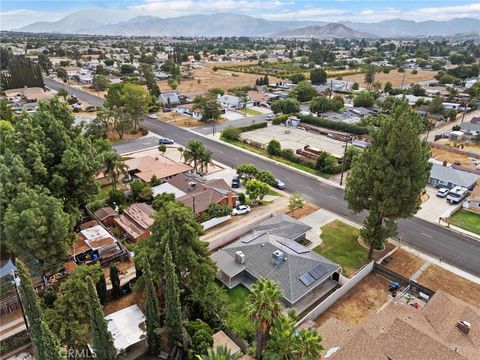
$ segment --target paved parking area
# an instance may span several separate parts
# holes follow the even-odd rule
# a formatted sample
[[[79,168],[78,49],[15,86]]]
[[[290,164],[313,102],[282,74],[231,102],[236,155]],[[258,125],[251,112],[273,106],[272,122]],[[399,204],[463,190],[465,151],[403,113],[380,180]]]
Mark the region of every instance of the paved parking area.
[[[316,149],[322,150],[337,156],[343,156],[344,148],[344,143],[340,141],[332,139],[326,136],[311,133],[300,129],[278,125],[272,125],[265,128],[259,129],[243,133],[240,138],[253,141],[266,145],[267,145],[270,140],[275,139],[281,143],[282,148],[289,148],[295,150],[308,145]]]
[[[437,189],[429,186],[428,185],[426,189],[428,196],[429,194],[429,199],[422,204],[420,209],[415,216],[427,221],[438,223],[438,220],[440,217],[445,218],[450,216],[450,215],[456,207],[456,205],[451,205],[447,202],[445,198],[440,198],[436,196]]]
[[[226,119],[231,121],[232,120],[236,120],[241,119],[245,117],[245,115],[238,112],[230,111],[226,111],[226,113],[220,116]]]
[[[158,147],[158,137],[154,136],[146,136],[148,137],[143,137],[135,140],[125,141],[115,143],[111,146],[121,155],[126,154],[152,148]]]

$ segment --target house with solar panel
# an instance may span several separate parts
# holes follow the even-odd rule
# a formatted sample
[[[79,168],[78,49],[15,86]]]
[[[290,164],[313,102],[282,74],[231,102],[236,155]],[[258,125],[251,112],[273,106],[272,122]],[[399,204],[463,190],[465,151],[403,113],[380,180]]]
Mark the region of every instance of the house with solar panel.
[[[340,265],[329,260],[301,244],[311,227],[284,214],[279,214],[255,226],[251,231],[232,244],[211,255],[218,268],[217,278],[228,288],[232,288],[240,284],[250,289],[255,282],[260,279],[270,279],[276,281],[282,289],[284,295],[283,300],[286,307],[293,307],[299,312],[304,311],[314,303],[328,294],[338,286],[339,275],[341,271]]]

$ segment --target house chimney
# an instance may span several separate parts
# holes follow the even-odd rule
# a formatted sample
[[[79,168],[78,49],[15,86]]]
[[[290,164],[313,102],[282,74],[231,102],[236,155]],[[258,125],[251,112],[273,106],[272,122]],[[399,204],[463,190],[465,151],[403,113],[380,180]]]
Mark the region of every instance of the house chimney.
[[[232,191],[228,191],[227,194],[227,205],[229,208],[233,208],[235,204],[234,203],[233,197],[233,193]]]
[[[465,334],[468,334],[471,328],[471,324],[467,321],[463,320],[459,320],[457,323],[457,327]]]
[[[244,264],[246,260],[246,258],[245,254],[241,251],[236,251],[235,254],[235,261],[241,264]]]

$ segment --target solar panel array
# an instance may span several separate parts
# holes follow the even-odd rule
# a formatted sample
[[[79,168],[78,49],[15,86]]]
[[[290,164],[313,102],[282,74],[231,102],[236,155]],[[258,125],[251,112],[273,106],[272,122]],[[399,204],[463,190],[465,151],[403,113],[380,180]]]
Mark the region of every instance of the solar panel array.
[[[316,280],[307,272],[300,276],[299,279],[304,285],[308,287],[309,286]]]
[[[277,241],[281,244],[285,246],[291,250],[299,254],[311,252],[310,251],[309,249],[293,240],[285,239],[277,239]]]
[[[264,231],[254,231],[250,233],[242,238],[241,237],[241,242],[244,243],[249,243],[254,240],[263,235],[267,232]]]

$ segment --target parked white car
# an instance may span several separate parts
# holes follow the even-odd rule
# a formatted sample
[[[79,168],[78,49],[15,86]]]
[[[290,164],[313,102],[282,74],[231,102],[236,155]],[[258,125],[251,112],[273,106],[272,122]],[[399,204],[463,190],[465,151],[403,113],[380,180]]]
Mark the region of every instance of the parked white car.
[[[436,192],[436,196],[441,198],[445,198],[448,194],[449,193],[449,189],[447,188],[441,188]]]
[[[154,113],[150,113],[152,114],[148,114],[147,116],[152,119],[156,119],[157,117],[158,116]]]
[[[248,213],[251,212],[251,208],[249,206],[245,205],[240,205],[236,207],[232,210],[232,215],[243,215]]]

